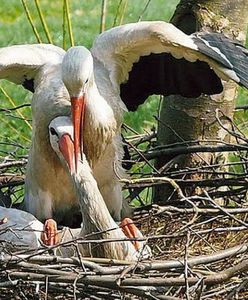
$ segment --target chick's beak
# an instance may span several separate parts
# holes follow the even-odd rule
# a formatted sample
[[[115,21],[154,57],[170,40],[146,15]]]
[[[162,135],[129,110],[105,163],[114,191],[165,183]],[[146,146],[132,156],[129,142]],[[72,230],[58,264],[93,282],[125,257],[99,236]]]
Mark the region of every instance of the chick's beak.
[[[74,150],[74,145],[70,135],[65,133],[62,136],[59,140],[59,148],[64,158],[68,165],[69,171],[70,169],[71,174],[75,173],[76,169],[75,167]]]
[[[74,132],[74,149],[75,169],[77,173],[77,165],[78,157],[79,153],[83,153],[83,142],[81,138],[82,134],[84,118],[85,106],[85,93],[81,96],[75,97],[71,97],[71,102],[72,108],[71,106],[72,113],[72,117]]]

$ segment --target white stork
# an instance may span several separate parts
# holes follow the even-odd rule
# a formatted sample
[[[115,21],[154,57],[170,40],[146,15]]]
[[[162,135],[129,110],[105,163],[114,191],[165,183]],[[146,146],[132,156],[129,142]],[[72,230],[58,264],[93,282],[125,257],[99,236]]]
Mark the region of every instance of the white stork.
[[[123,154],[120,136],[120,130],[123,114],[126,109],[135,110],[149,95],[156,94],[168,95],[173,94],[180,94],[186,97],[198,97],[201,93],[210,94],[220,93],[223,89],[221,79],[231,79],[243,86],[248,87],[248,59],[247,50],[242,46],[220,34],[214,33],[196,33],[188,36],[172,25],[164,22],[152,21],[124,25],[108,30],[97,37],[90,51],[83,47],[74,47],[65,52],[60,48],[50,45],[25,45],[13,46],[0,49],[0,77],[22,85],[34,92],[32,104],[33,124],[32,146],[30,151],[27,169],[25,202],[27,210],[42,220],[53,217],[59,222],[65,225],[70,225],[78,211],[76,197],[70,179],[48,143],[47,126],[54,117],[61,115],[70,115],[70,100],[72,104],[72,115],[74,127],[75,160],[81,151],[85,153],[91,167],[99,188],[108,208],[115,220],[120,220],[122,201],[121,188],[116,173],[122,176],[123,172],[120,161]]]
[[[120,241],[119,239],[134,238],[143,238],[142,234],[129,218],[124,218],[121,223],[120,228],[116,223],[111,216],[99,190],[91,169],[84,154],[82,154],[83,162],[80,159],[76,165],[74,158],[73,129],[70,117],[61,116],[52,120],[49,126],[50,143],[53,149],[57,154],[61,161],[65,166],[69,173],[81,208],[82,220],[80,237],[91,236],[93,240],[104,239],[119,240],[116,242],[111,242],[95,245],[91,248],[84,245],[81,248],[81,252],[84,256],[105,257],[114,259],[129,260],[135,260],[142,257],[147,258],[151,254],[150,249],[144,242],[135,240],[131,241]],[[52,234],[56,234],[54,231]],[[76,171],[77,164],[77,173]]]

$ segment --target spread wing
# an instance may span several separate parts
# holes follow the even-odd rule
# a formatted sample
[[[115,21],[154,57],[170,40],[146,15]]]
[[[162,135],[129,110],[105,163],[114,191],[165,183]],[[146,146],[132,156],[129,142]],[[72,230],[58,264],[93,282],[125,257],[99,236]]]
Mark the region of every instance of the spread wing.
[[[1,48],[0,49],[0,79],[6,79],[17,84],[21,84],[22,85],[29,90],[34,91],[34,86],[33,81],[39,72],[40,68],[46,64],[60,64],[66,51],[58,47],[50,44],[31,44],[29,45],[17,45]]]
[[[109,72],[110,79],[115,88],[119,90],[122,99],[129,110],[135,110],[139,104],[143,103],[148,96],[154,94],[170,95],[171,94],[179,94],[186,97],[198,97],[201,93],[210,94],[215,94],[220,93],[223,89],[221,79],[227,80],[231,79],[248,88],[248,61],[247,50],[240,45],[220,34],[212,33],[199,33],[187,35],[173,25],[169,23],[157,21],[128,24],[113,28],[103,33],[96,39],[91,51],[94,58],[100,61]]]

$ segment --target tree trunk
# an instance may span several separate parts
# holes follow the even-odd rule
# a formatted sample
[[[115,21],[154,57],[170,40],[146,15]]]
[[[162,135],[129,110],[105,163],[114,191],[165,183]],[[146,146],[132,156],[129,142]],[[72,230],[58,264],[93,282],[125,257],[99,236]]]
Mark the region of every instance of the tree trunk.
[[[166,97],[162,102],[159,115],[160,122],[158,124],[158,145],[166,145],[176,143],[199,140],[216,140],[216,139],[228,141],[228,137],[223,129],[219,125],[216,119],[216,109],[220,110],[226,115],[232,119],[237,91],[237,85],[232,82],[225,82],[223,94],[208,96],[204,95],[196,99],[189,99],[179,96],[174,96]],[[214,0],[216,1],[208,0],[182,0],[179,4],[171,20],[171,22],[183,31],[188,34],[201,30],[221,32],[231,38],[244,42],[246,34],[246,28],[248,16],[248,0]],[[162,170],[164,176],[169,171],[177,169],[182,169],[211,163],[213,161],[223,161],[227,158],[220,152],[217,156],[212,153],[197,153],[188,155],[164,156],[156,160],[156,168]],[[172,194],[172,190],[166,186],[160,186],[155,188],[153,198],[154,202],[166,201]],[[196,173],[186,178],[197,179],[203,178],[203,176]],[[188,196],[196,192],[194,188],[184,191]],[[223,118],[222,122],[228,127]]]

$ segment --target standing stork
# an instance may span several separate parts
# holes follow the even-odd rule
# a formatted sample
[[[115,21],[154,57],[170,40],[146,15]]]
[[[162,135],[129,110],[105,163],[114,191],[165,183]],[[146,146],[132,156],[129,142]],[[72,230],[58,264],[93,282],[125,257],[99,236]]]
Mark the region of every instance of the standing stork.
[[[159,21],[128,24],[110,29],[97,37],[90,51],[83,47],[73,47],[66,52],[52,45],[20,45],[0,49],[0,77],[22,85],[34,92],[32,104],[33,124],[32,144],[27,169],[25,202],[27,209],[41,219],[54,217],[59,222],[70,226],[73,219],[72,215],[78,212],[76,197],[69,179],[61,163],[53,152],[48,142],[48,135],[45,129],[53,118],[60,115],[69,115],[71,110],[74,128],[75,160],[84,152],[109,210],[115,220],[120,220],[122,204],[121,186],[118,180],[116,173],[122,176],[123,172],[120,161],[123,154],[120,136],[120,130],[124,110],[135,110],[149,95],[156,94],[168,95],[177,94],[187,97],[198,97],[201,93],[210,94],[220,93],[223,88],[221,79],[234,81],[243,86],[248,87],[248,51],[242,46],[220,34],[214,33],[195,33],[188,36],[171,24]]]

